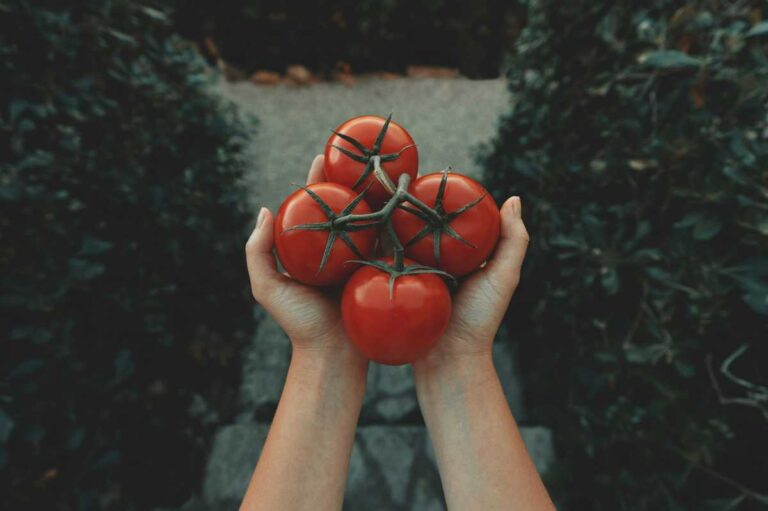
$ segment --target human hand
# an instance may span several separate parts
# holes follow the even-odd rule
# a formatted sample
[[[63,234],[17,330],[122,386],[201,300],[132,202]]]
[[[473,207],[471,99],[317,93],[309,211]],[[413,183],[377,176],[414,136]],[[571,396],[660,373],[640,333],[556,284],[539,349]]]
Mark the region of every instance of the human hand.
[[[472,274],[462,282],[453,299],[453,308],[450,322],[446,331],[439,341],[423,359],[415,362],[414,367],[424,363],[439,363],[442,358],[460,358],[465,355],[486,355],[490,357],[493,340],[519,281],[521,268],[528,245],[529,237],[521,217],[521,202],[519,197],[511,197],[500,208],[501,221],[500,238],[492,258],[485,266]]]
[[[328,291],[314,288],[304,285],[277,271],[276,259],[273,253],[274,239],[274,215],[266,208],[262,208],[255,228],[246,245],[246,257],[252,292],[254,297],[278,323],[291,340],[294,350],[316,350],[334,353],[352,351],[356,358],[363,359],[348,341],[342,324],[338,297],[329,296]],[[307,179],[307,185],[322,181],[324,177],[323,165],[324,157],[319,154],[312,162]]]
[[[498,328],[517,285],[529,238],[521,217],[521,205],[519,197],[511,197],[501,208],[501,236],[494,255],[484,268],[479,269],[463,282],[455,296],[452,317],[446,332],[431,351],[412,365],[419,405],[433,446],[448,509],[506,509],[555,510],[554,506],[527,450],[510,408],[492,359],[492,344]]]

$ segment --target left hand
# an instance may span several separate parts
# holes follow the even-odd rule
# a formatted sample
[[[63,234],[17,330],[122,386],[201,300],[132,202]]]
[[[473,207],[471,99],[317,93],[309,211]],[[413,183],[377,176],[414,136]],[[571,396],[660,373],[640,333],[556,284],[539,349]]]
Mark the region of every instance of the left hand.
[[[267,208],[262,208],[255,228],[246,245],[246,258],[252,293],[254,297],[280,325],[289,337],[295,350],[347,351],[355,349],[347,339],[342,323],[338,297],[330,296],[327,290],[313,288],[295,281],[286,274],[278,272],[275,257],[273,253],[274,239],[274,217]],[[308,174],[307,185],[322,181],[324,176],[323,166],[324,157],[319,154],[313,161]]]

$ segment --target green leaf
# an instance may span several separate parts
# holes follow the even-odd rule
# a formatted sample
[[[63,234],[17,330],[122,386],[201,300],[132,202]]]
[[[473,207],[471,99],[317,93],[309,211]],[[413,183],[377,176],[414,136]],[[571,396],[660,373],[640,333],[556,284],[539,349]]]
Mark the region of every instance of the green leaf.
[[[574,238],[569,237],[562,233],[558,233],[553,235],[549,241],[550,245],[557,247],[572,248],[578,248],[583,246],[583,243],[579,241]]]
[[[768,21],[763,21],[753,26],[746,34],[746,37],[753,37],[760,36],[768,34]]]
[[[50,330],[43,326],[25,326],[23,327],[17,327],[11,330],[9,338],[12,340],[28,340],[35,344],[43,344],[47,342],[52,338],[52,334]]]
[[[101,240],[89,235],[85,235],[82,240],[80,250],[78,255],[82,256],[91,255],[98,255],[108,250],[112,247],[112,243],[107,241]]]
[[[169,21],[168,16],[164,12],[154,8],[147,6],[142,6],[141,8],[142,12],[151,18],[160,21]]]
[[[616,364],[616,357],[613,353],[601,351],[594,353],[594,358],[599,361],[605,363]]]
[[[674,360],[674,366],[680,375],[686,378],[691,378],[695,374],[695,370],[693,366],[678,359]]]
[[[749,307],[759,314],[766,316],[768,316],[768,292],[761,292],[756,290],[752,292],[744,294],[742,298]]]
[[[768,215],[764,217],[757,220],[756,221],[756,227],[759,232],[764,235],[768,236]]]
[[[681,228],[685,228],[693,226],[697,223],[705,216],[705,212],[701,211],[693,211],[688,213],[680,220],[675,223],[673,227]]]
[[[134,370],[134,366],[133,357],[131,351],[127,349],[121,349],[115,357],[114,362],[115,379],[119,381],[123,380],[133,374]]]
[[[606,268],[601,271],[601,283],[603,287],[609,295],[613,295],[618,291],[619,287],[619,280],[618,273],[615,268]]]
[[[719,218],[712,216],[705,216],[694,226],[693,233],[693,237],[698,240],[709,240],[718,234],[722,228],[722,222]]]
[[[9,380],[19,379],[30,375],[37,372],[45,366],[45,361],[41,359],[31,359],[20,363],[10,373],[7,378]]]
[[[105,266],[102,264],[78,258],[70,258],[68,262],[70,276],[76,280],[90,280],[102,274],[105,270]]]
[[[643,248],[635,251],[634,256],[638,259],[645,259],[655,261],[662,261],[663,257],[661,250],[657,248]]]
[[[106,32],[113,36],[113,37],[119,41],[134,47],[137,46],[136,40],[131,36],[123,32],[113,29],[107,29]]]
[[[625,349],[625,355],[628,362],[638,364],[643,364],[651,362],[653,358],[652,350],[648,347],[644,346],[630,346]]]
[[[703,62],[699,59],[682,52],[674,50],[663,50],[645,53],[638,58],[638,62],[642,65],[649,67],[660,69],[691,68],[696,68],[702,66]]]
[[[0,407],[0,444],[4,444],[8,439],[14,427],[14,422],[8,414]]]
[[[12,125],[26,108],[27,108],[28,104],[26,101],[17,99],[10,102],[9,111],[9,120]]]
[[[83,427],[78,427],[69,434],[67,441],[67,448],[70,450],[75,450],[79,448],[82,444],[85,438],[85,431]]]

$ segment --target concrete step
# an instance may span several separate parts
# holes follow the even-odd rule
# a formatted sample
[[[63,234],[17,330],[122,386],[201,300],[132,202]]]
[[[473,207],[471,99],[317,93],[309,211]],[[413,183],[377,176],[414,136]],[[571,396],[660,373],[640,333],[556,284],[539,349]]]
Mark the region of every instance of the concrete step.
[[[445,505],[433,452],[424,426],[412,425],[373,425],[358,427],[350,462],[350,468],[345,499],[345,509],[409,510],[444,510]],[[195,506],[207,506],[219,509],[235,509],[244,493],[268,432],[269,423],[251,423],[230,425],[220,429],[216,436],[206,471],[202,501],[188,505],[190,510],[208,508]],[[521,433],[539,472],[545,472],[553,461],[554,453],[550,431],[542,427],[521,427]]]

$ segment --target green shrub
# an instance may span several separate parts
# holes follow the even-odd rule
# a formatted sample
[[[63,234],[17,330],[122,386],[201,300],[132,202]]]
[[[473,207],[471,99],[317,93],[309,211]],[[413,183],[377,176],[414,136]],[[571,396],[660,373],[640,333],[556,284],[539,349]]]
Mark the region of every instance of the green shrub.
[[[247,70],[266,69],[282,71],[290,64],[303,64],[315,71],[327,72],[333,70],[338,61],[349,63],[355,72],[388,70],[402,73],[409,64],[420,64],[458,67],[465,75],[476,77],[497,77],[504,51],[509,49],[517,28],[516,5],[497,0],[475,0],[471,2],[452,0],[320,0],[312,2],[286,2],[278,0],[239,0],[225,3],[208,0],[192,4],[179,0],[173,0],[177,6],[175,18],[181,33],[203,44],[207,35],[217,44],[225,60]]]
[[[499,135],[483,155],[486,177],[497,198],[521,194],[532,241],[519,294],[508,317],[519,337],[526,392],[536,420],[551,426],[555,431],[560,465],[548,476],[566,508],[598,510],[752,509],[768,503],[768,454],[764,440],[768,416],[767,364],[768,307],[768,23],[759,21],[768,14],[764,2],[544,0],[532,3],[509,78],[513,109],[502,120]]]
[[[200,476],[208,438],[217,423],[231,419],[239,373],[238,348],[252,321],[241,251],[246,217],[239,207],[240,152],[246,125],[208,91],[206,67],[189,45],[171,33],[163,11],[126,1],[0,2],[0,80],[2,84],[0,162],[0,264],[2,270],[0,360],[0,509],[147,509],[160,504],[178,504],[192,492]]]

